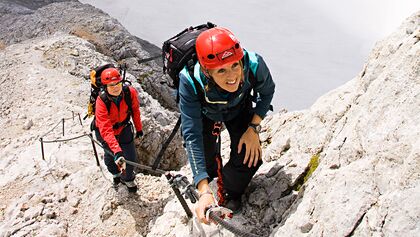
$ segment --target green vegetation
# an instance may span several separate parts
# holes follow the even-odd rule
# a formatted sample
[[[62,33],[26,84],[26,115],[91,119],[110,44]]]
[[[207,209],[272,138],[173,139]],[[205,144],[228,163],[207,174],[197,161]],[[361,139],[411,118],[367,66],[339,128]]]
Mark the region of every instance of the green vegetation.
[[[296,183],[293,188],[293,190],[298,191],[301,189],[301,188],[307,181],[315,170],[316,170],[319,164],[319,158],[320,154],[319,153],[314,155],[311,158],[307,168],[306,167],[305,171]]]

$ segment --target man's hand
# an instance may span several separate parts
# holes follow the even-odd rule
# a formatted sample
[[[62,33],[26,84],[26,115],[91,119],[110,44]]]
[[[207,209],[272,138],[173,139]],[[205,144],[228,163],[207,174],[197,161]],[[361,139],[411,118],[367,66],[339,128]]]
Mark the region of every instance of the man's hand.
[[[123,173],[124,173],[126,169],[126,162],[124,156],[120,155],[122,156],[117,157],[117,160],[116,158],[115,163],[118,167],[122,174]]]
[[[262,157],[262,152],[258,133],[255,132],[253,128],[249,127],[248,128],[241,138],[238,145],[238,154],[240,153],[244,144],[246,148],[243,164],[249,163],[248,164],[249,169],[253,164],[254,167],[257,166],[258,162]]]
[[[200,194],[200,197],[198,203],[196,204],[195,211],[199,221],[205,224],[209,224],[209,220],[206,219],[205,213],[208,207],[209,207],[215,204],[215,201],[213,195],[210,190]]]

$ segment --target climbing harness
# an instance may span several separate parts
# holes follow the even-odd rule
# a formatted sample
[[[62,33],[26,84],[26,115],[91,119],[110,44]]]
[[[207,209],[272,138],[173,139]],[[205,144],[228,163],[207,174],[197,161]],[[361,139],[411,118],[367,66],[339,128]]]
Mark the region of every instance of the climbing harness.
[[[216,144],[215,142],[216,149],[216,153],[215,158],[217,165],[217,177],[218,175],[217,182],[217,188],[218,204],[222,206],[225,202],[224,186],[223,182],[223,178],[222,169],[223,167],[221,155],[221,133],[223,125],[223,123],[219,121],[215,122],[213,126],[212,135],[216,136]]]

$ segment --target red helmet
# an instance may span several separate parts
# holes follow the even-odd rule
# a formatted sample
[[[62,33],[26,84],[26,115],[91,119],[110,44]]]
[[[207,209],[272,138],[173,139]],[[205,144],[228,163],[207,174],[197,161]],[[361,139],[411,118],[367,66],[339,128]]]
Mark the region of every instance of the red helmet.
[[[121,81],[122,79],[119,72],[116,68],[106,68],[101,74],[101,83],[104,85],[106,85],[110,83],[117,82]]]
[[[223,66],[223,65],[241,60],[244,54],[242,48],[238,39],[234,36],[232,32],[227,29],[220,27],[216,27],[207,30],[201,33],[198,37],[196,41],[196,50],[198,59],[202,67],[206,69],[212,69]]]

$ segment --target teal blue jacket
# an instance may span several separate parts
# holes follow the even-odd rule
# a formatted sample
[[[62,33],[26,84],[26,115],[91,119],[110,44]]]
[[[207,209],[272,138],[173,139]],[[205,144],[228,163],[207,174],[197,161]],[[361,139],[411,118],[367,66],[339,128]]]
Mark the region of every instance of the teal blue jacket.
[[[209,177],[206,171],[202,130],[202,118],[205,116],[214,121],[228,121],[236,117],[239,113],[242,107],[240,105],[250,93],[252,89],[257,93],[256,103],[253,112],[263,118],[265,117],[269,109],[275,90],[275,86],[268,68],[262,57],[255,53],[244,51],[244,81],[237,91],[232,93],[223,90],[214,85],[202,72],[198,62],[194,67],[193,74],[198,83],[194,83],[186,67],[179,74],[180,79],[179,92],[179,106],[181,114],[181,124],[182,132],[186,147],[188,157],[193,174],[195,184],[204,179]],[[253,84],[249,77],[250,70],[255,79]],[[204,91],[205,85],[208,85],[208,89]],[[199,84],[202,88],[195,88]]]

